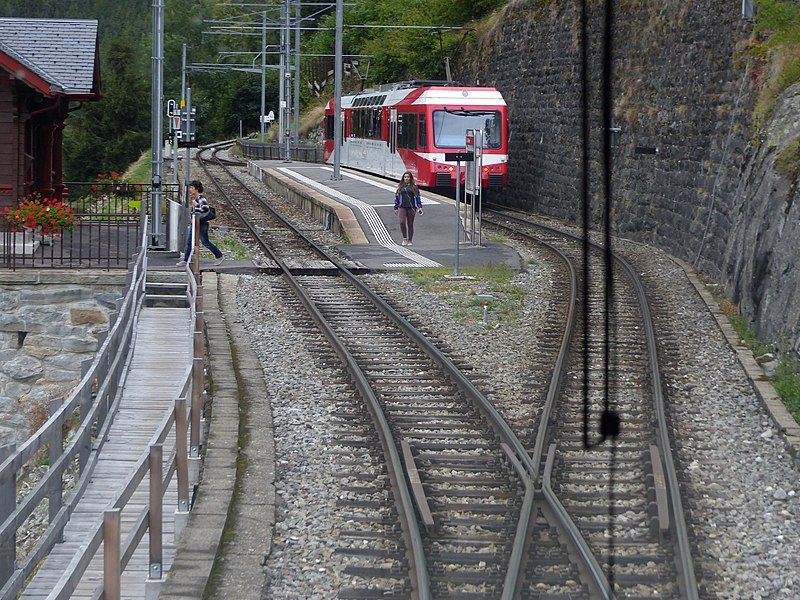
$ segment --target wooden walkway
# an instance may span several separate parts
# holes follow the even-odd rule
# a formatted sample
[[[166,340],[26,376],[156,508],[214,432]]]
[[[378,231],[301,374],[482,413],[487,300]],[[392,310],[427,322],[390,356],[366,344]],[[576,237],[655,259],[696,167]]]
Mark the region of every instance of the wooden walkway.
[[[136,331],[136,341],[119,408],[110,427],[106,442],[101,449],[93,477],[64,530],[64,542],[56,545],[21,597],[27,599],[45,599],[67,567],[77,551],[87,540],[88,535],[102,519],[104,510],[113,502],[135,467],[137,460],[147,451],[150,440],[180,391],[180,377],[192,363],[190,311],[183,308],[144,308],[141,312]],[[122,576],[122,597],[137,600],[145,598],[144,584],[148,574],[148,538],[146,534]],[[172,564],[175,548],[173,541],[174,525],[173,514],[177,506],[177,485],[174,475],[164,497],[163,561],[165,574]],[[148,477],[145,477],[122,513],[121,536],[123,543],[148,499]],[[103,560],[102,545],[71,598],[90,598],[98,584],[102,581]],[[174,428],[163,443],[164,473],[174,445]]]

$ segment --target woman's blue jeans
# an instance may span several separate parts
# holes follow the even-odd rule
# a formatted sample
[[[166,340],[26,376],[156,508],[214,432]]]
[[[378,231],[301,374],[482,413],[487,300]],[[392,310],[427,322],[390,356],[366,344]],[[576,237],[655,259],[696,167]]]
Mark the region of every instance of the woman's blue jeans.
[[[211,242],[208,236],[209,232],[209,223],[201,221],[200,224],[200,240],[203,245],[210,250],[217,259],[221,258],[223,254],[216,245]],[[188,263],[189,256],[191,252],[192,244],[192,234],[191,227],[190,225],[187,235],[187,243],[184,255],[184,261]]]

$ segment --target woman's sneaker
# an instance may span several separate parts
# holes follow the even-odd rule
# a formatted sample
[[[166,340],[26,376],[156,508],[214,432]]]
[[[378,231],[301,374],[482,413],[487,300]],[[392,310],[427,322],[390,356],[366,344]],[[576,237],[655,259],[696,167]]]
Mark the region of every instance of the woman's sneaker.
[[[224,256],[220,256],[222,257],[217,258],[213,264],[213,266],[221,266],[224,261]]]
[[[175,265],[175,266],[180,267],[185,267],[187,263],[183,260],[179,260]]]

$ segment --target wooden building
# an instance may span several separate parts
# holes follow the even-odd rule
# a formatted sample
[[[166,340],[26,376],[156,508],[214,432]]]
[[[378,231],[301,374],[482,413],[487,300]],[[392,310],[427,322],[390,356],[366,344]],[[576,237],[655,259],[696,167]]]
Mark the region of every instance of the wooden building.
[[[0,208],[15,205],[20,198],[34,191],[39,191],[42,195],[60,197],[64,194],[62,159],[62,144],[64,124],[68,113],[88,101],[99,99],[100,88],[97,20],[83,20],[0,18]]]

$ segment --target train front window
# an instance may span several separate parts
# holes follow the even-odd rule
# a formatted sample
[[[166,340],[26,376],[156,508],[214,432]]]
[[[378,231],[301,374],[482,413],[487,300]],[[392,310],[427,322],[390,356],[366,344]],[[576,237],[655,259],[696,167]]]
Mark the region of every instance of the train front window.
[[[484,130],[484,148],[497,149],[501,147],[501,115],[499,111],[457,110],[438,110],[433,112],[433,123],[434,145],[439,148],[464,148],[467,129]]]

